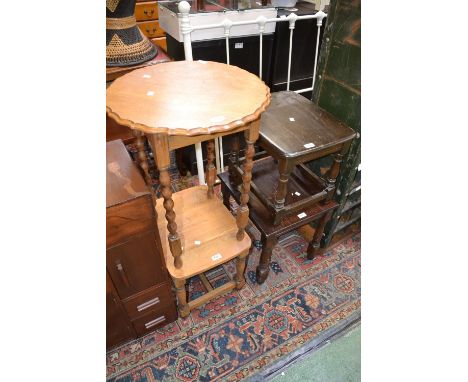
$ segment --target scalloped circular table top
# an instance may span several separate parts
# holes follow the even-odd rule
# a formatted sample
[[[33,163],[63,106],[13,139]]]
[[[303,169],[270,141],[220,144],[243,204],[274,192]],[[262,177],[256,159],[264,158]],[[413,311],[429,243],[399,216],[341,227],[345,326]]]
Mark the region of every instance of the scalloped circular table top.
[[[108,115],[122,125],[148,133],[165,133],[171,135],[187,135],[208,134],[231,130],[257,119],[270,102],[270,92],[268,87],[256,76],[238,67],[209,61],[179,61],[159,64],[135,70],[115,80],[107,89],[106,106]]]

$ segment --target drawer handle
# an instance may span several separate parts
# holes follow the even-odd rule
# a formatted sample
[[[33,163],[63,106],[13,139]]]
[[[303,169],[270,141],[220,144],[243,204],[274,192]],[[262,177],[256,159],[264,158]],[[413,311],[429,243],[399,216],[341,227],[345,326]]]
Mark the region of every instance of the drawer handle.
[[[116,263],[116,267],[119,272],[119,274],[122,280],[125,285],[125,286],[130,287],[130,283],[129,282],[126,274],[120,261],[121,260],[117,260]]]
[[[149,300],[137,306],[138,313],[146,309],[159,303],[160,303],[160,301],[159,297],[156,297],[156,298]]]
[[[154,34],[157,30],[157,28],[153,28],[151,32],[147,27],[146,32],[151,35],[152,34]]]
[[[144,324],[146,329],[148,329],[166,320],[165,316],[161,316],[157,318],[156,319],[151,321]]]
[[[154,9],[152,9],[149,11],[147,11],[146,9],[143,11],[146,16],[151,17],[154,13]]]

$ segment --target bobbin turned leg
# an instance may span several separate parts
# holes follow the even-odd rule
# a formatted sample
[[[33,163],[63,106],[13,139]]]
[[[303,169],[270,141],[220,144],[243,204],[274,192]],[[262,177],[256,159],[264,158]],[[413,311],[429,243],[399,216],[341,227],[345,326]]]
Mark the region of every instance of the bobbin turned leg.
[[[185,288],[185,284],[186,280],[184,279],[173,279],[176,289],[176,293],[180,315],[181,317],[185,317],[189,315],[190,313],[190,308],[188,304],[187,303],[187,293]]]
[[[245,254],[240,256],[236,258],[236,274],[235,278],[236,284],[236,289],[241,289],[245,284],[245,279],[244,274],[246,263],[247,253]]]
[[[278,187],[275,196],[275,209],[280,210],[284,208],[285,200],[287,192],[287,184],[289,180],[290,175],[293,168],[293,163],[284,159],[280,159],[278,164],[279,178],[278,183]]]
[[[326,177],[327,191],[328,193],[326,198],[323,202],[323,204],[325,204],[329,202],[333,197],[335,192],[335,188],[336,179],[339,173],[343,155],[342,153],[337,153],[333,155],[334,161],[328,172]]]
[[[137,160],[138,164],[142,170],[147,185],[150,189],[154,206],[156,207],[156,202],[157,198],[153,189],[151,177],[149,173],[149,168],[148,159],[144,149],[145,143],[145,137],[143,133],[137,130],[133,130],[133,133],[136,139],[135,143],[137,150]],[[157,220],[157,214],[156,216],[156,222]],[[157,213],[155,208],[156,215]]]
[[[277,241],[275,237],[264,237],[262,234],[262,251],[260,256],[260,260],[256,270],[256,278],[258,283],[261,284],[265,281],[269,273],[269,266],[271,259],[273,249]]]
[[[148,186],[151,187],[151,179],[149,175],[149,167],[146,154],[144,148],[144,142],[145,138],[143,133],[137,130],[133,130],[133,134],[135,137],[135,144],[137,151],[137,160],[138,164],[141,168],[146,181]]]
[[[307,250],[307,257],[310,261],[311,260],[317,255],[320,247],[320,242],[323,234],[324,228],[328,220],[330,219],[332,212],[328,212],[320,219],[319,223],[315,232],[312,240],[309,244]]]
[[[260,118],[258,120],[251,123],[251,128],[245,131],[246,149],[245,161],[244,161],[241,192],[240,203],[237,213],[237,221],[238,231],[236,236],[239,241],[243,239],[248,221],[249,211],[247,204],[249,200],[250,183],[252,176],[253,160],[254,152],[255,154],[254,144],[259,135]]]
[[[207,198],[214,198],[214,185],[216,177],[216,168],[214,164],[215,154],[214,152],[215,148],[215,144],[214,140],[210,140],[207,144],[207,158],[206,177],[208,189],[207,194]]]
[[[156,162],[159,169],[159,178],[162,189],[162,195],[164,199],[163,205],[166,211],[167,228],[169,232],[168,239],[171,252],[174,258],[174,266],[179,269],[182,265],[182,258],[181,260],[182,249],[180,239],[177,230],[177,225],[175,221],[174,203],[172,199],[172,193],[170,177],[168,171],[170,163],[168,139],[166,135],[156,134],[152,134],[148,136],[149,140],[156,158]]]

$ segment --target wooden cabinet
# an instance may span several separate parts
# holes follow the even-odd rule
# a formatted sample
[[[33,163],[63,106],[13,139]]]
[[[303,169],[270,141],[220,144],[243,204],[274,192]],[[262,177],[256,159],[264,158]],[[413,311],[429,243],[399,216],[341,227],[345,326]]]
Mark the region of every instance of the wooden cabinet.
[[[144,35],[148,37],[154,43],[161,48],[167,53],[166,35],[165,31],[160,27],[158,19],[158,1],[137,1],[135,7],[135,15],[137,22],[137,24]]]
[[[148,333],[159,327],[171,322],[177,318],[175,300],[162,253],[161,244],[156,224],[155,211],[151,195],[138,169],[131,159],[122,140],[107,142],[107,163],[106,216],[107,240],[106,269],[107,347],[113,346],[131,338]]]

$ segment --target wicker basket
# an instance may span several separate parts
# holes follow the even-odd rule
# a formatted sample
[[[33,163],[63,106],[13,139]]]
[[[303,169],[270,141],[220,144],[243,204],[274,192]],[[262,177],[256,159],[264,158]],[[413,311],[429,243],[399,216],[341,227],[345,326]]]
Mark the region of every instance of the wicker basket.
[[[106,66],[128,66],[140,64],[154,58],[157,54],[157,49],[138,28],[134,14],[135,8],[135,0],[106,0]]]

